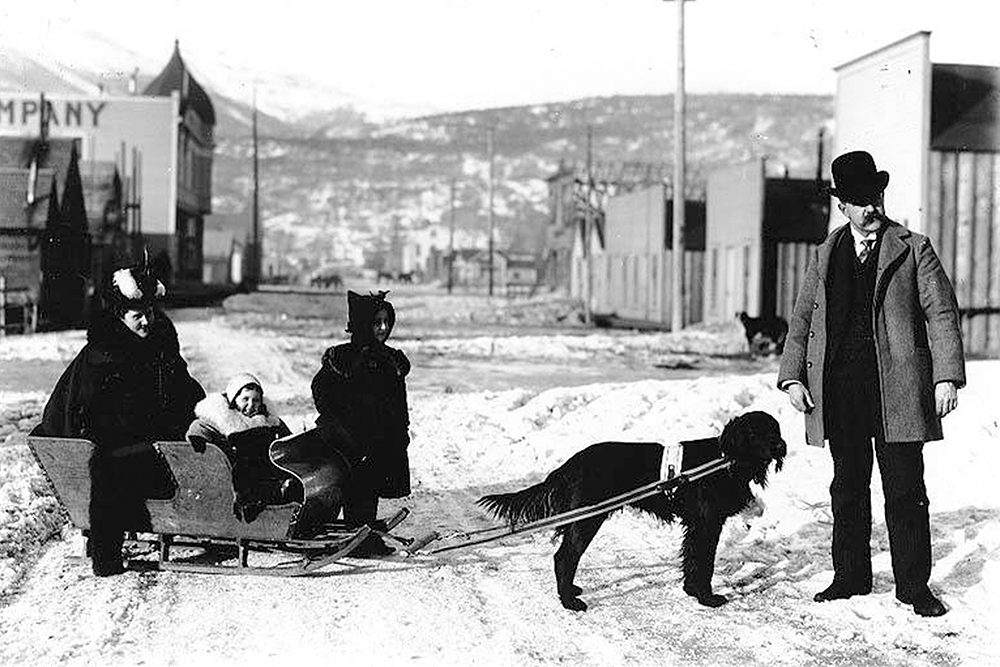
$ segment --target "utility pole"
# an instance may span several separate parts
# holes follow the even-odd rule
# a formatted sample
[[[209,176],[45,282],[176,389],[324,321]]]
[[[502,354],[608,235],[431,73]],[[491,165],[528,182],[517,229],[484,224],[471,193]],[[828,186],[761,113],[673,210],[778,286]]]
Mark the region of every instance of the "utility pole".
[[[251,263],[251,285],[255,290],[258,286],[261,273],[261,256],[259,226],[259,173],[256,87],[254,87],[253,94],[252,127],[253,159],[253,183],[252,206],[252,251],[250,259]]]
[[[494,292],[494,230],[495,226],[494,211],[494,140],[495,124],[491,123],[487,130],[487,149],[489,165],[489,173],[488,194],[489,208],[488,212],[489,220],[489,233],[488,244],[489,296],[493,296]]]
[[[448,253],[448,276],[447,285],[448,293],[451,294],[453,289],[453,270],[455,255],[454,244],[454,240],[456,216],[456,181],[453,177],[451,181],[450,194],[450,223]]]
[[[584,300],[584,323],[589,326],[592,321],[592,277],[591,239],[593,224],[593,183],[594,185],[592,166],[592,125],[587,124],[586,159],[586,199],[583,241],[583,265],[582,288]]]
[[[677,81],[674,99],[674,128],[675,140],[673,192],[672,257],[672,294],[671,331],[676,332],[683,328],[684,270],[684,248],[683,241],[685,226],[685,205],[686,201],[685,172],[686,149],[685,142],[685,100],[684,79],[685,75],[684,42],[684,3],[691,0],[664,0],[668,2],[676,2],[678,7],[677,20]]]

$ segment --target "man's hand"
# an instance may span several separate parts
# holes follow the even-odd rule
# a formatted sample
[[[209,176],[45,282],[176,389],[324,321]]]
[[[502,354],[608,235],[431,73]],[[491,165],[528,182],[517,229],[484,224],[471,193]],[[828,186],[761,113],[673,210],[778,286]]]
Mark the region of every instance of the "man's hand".
[[[955,384],[949,381],[944,381],[935,384],[935,399],[937,415],[942,418],[954,410],[957,405],[957,390]]]
[[[810,412],[814,407],[814,402],[808,389],[800,382],[791,382],[785,389],[791,404],[797,411],[805,413]]]

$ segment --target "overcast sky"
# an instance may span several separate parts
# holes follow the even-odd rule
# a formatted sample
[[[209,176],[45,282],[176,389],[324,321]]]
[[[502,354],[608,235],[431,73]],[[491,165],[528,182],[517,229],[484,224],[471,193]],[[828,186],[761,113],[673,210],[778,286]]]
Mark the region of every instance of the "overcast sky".
[[[285,0],[278,2],[201,0],[47,0],[43,3],[3,2],[0,11],[0,44],[42,44],[65,61],[84,50],[83,62],[93,62],[97,46],[80,46],[77,36],[103,34],[135,52],[136,65],[162,67],[178,37],[187,62],[210,79],[222,77],[224,69],[259,72],[262,77],[289,76],[322,84],[365,103],[369,100],[434,110],[457,110],[617,94],[659,94],[673,91],[676,80],[677,4],[658,0]],[[698,0],[686,3],[687,89],[693,92],[717,91],[834,93],[833,67],[918,30],[930,30],[933,61],[1000,65],[1000,2],[996,0]]]

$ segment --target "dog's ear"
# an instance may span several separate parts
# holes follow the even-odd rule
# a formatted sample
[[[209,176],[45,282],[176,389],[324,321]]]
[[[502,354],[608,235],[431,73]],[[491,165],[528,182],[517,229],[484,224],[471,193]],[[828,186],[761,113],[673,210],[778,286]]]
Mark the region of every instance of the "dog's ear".
[[[781,469],[785,453],[785,445],[780,436],[780,428],[777,422],[770,414],[760,411],[754,411],[736,417],[727,424],[719,438],[719,446],[724,455],[751,479],[762,487],[766,485],[768,468],[771,461],[775,461],[776,471]]]
[[[746,424],[745,416],[737,416],[729,421],[725,426],[719,438],[719,446],[724,456],[732,460],[739,460],[741,458],[741,452],[745,452],[747,447],[747,442],[750,434]]]

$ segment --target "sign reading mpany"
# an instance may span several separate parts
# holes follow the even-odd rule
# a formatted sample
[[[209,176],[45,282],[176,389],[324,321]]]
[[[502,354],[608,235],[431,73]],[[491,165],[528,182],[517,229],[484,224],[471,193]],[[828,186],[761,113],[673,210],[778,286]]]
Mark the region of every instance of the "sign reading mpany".
[[[50,127],[99,128],[102,115],[109,102],[94,100],[47,100],[44,105],[45,111]],[[0,94],[0,126],[38,126],[41,120],[42,106],[41,97],[33,98],[12,98]]]
[[[30,141],[37,139],[44,130],[51,139],[73,139],[79,141],[80,157],[87,165],[105,163],[117,166],[121,179],[137,178],[141,190],[143,232],[151,234],[174,234],[176,229],[176,204],[178,200],[179,113],[180,95],[176,92],[168,97],[95,95],[37,91],[0,91],[0,140],[12,137]],[[24,226],[21,211],[27,191],[26,186],[17,190],[18,201],[11,218],[17,226]],[[0,165],[0,177],[4,166],[27,168],[27,161],[22,159],[23,165]],[[81,171],[88,174],[91,167],[81,164]],[[41,194],[48,193],[46,180],[42,185]],[[0,215],[0,228],[7,221]],[[0,212],[5,204],[0,201]]]

